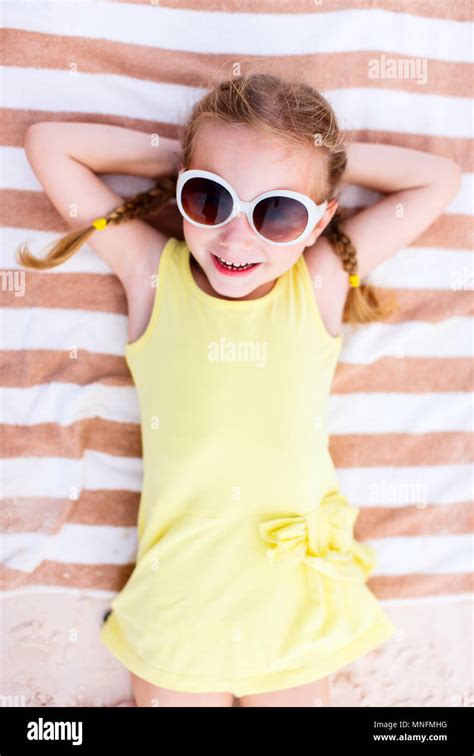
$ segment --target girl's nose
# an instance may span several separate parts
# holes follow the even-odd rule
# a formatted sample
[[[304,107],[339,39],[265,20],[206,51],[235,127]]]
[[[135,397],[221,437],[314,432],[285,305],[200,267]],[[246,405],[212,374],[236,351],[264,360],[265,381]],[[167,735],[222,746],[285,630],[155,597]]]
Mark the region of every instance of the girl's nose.
[[[245,248],[249,249],[255,241],[255,235],[244,212],[242,211],[228,223],[220,229],[219,241],[225,246],[237,245],[241,248]]]

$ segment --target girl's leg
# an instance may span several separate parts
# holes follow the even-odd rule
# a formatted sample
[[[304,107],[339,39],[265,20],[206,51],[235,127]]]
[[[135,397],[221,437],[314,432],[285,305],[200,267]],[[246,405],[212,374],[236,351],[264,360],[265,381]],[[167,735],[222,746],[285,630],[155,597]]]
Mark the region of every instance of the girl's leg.
[[[232,693],[223,692],[197,693],[190,693],[172,690],[156,686],[131,672],[131,679],[133,692],[137,707],[210,707],[217,706],[224,707],[233,705],[233,697]]]
[[[248,695],[243,696],[239,698],[239,706],[246,707],[292,707],[331,706],[329,677],[327,676],[312,683],[297,687],[264,693]]]

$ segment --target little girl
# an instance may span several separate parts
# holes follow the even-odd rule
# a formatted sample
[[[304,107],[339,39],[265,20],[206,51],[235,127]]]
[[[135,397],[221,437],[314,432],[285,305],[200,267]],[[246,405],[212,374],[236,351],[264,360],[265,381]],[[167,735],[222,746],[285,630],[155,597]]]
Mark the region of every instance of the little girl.
[[[232,706],[234,695],[242,706],[330,706],[328,676],[388,640],[396,629],[366,583],[377,562],[374,548],[353,538],[358,510],[341,494],[329,450],[326,423],[327,400],[342,344],[341,323],[368,323],[393,312],[393,302],[380,303],[374,290],[360,279],[401,248],[410,244],[440,215],[459,189],[461,170],[451,159],[389,145],[344,144],[333,110],[323,96],[305,83],[288,82],[269,74],[251,74],[220,83],[196,104],[178,142],[166,138],[151,147],[151,136],[116,127],[77,123],[38,123],[28,130],[25,146],[30,163],[56,208],[74,228],[42,261],[22,247],[20,263],[40,270],[65,262],[86,240],[120,278],[128,298],[129,326],[125,355],[140,399],[144,476],[137,526],[139,546],[134,571],[112,604],[99,638],[129,670],[137,706]],[[123,201],[94,174],[114,171],[160,178],[154,188]],[[344,180],[388,195],[344,221],[336,196]],[[141,219],[175,196],[183,221],[184,240],[166,236]],[[78,212],[70,218],[71,203]]]

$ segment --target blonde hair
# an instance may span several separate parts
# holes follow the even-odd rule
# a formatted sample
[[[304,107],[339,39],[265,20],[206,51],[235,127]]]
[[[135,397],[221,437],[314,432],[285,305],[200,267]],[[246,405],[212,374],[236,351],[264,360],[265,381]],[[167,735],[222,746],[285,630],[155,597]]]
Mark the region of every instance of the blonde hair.
[[[323,151],[325,169],[322,176],[316,172],[312,193],[315,203],[334,198],[347,164],[347,148],[337,124],[334,112],[325,98],[315,89],[301,80],[290,81],[269,73],[251,73],[224,80],[217,84],[194,105],[187,123],[179,128],[179,139],[182,149],[182,161],[185,168],[191,165],[198,130],[203,123],[211,121],[229,125],[242,125],[256,130],[280,142],[303,148],[316,147]],[[151,189],[126,198],[123,203],[105,216],[105,224],[119,224],[135,218],[145,217],[175,196],[176,179],[162,178]],[[362,283],[350,287],[344,307],[343,321],[354,324],[380,320],[396,308],[394,298],[381,304],[373,287]],[[91,226],[71,232],[55,243],[45,258],[39,259],[33,256],[24,244],[18,251],[20,264],[36,269],[45,269],[59,265],[72,256],[99,226]],[[357,251],[341,227],[344,216],[343,210],[339,207],[321,235],[327,238],[348,276],[357,276]]]

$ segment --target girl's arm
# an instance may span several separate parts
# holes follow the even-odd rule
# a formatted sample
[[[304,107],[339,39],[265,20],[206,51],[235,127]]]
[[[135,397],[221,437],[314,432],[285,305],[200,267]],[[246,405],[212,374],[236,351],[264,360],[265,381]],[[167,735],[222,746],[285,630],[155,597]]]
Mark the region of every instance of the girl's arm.
[[[421,151],[395,146],[354,142],[348,146],[348,164],[343,176],[343,183],[360,185],[388,195],[373,205],[359,212],[341,223],[341,227],[351,240],[357,251],[358,271],[361,279],[386,259],[418,238],[435,220],[451,202],[459,191],[462,174],[460,166],[450,159]]]
[[[110,189],[94,172],[135,174],[149,177],[170,176],[177,172],[177,166],[180,155],[180,146],[177,141],[154,135],[114,126],[86,123],[40,122],[29,128],[26,134],[24,146],[29,163],[51,202],[72,229],[78,229],[90,225],[91,221],[108,213],[123,202],[123,198]],[[101,231],[93,232],[87,243],[105,260],[122,282],[128,295],[135,290],[143,289],[143,281],[155,272],[160,253],[168,238],[143,220],[134,219],[118,226],[110,225]]]
[[[82,163],[97,173],[120,173],[153,178],[177,175],[179,162],[181,155],[181,147],[178,140],[163,137],[156,133],[147,133],[116,126],[91,123],[66,123],[48,122],[48,126],[59,127],[59,133],[69,156]],[[37,124],[33,127],[46,124]]]

